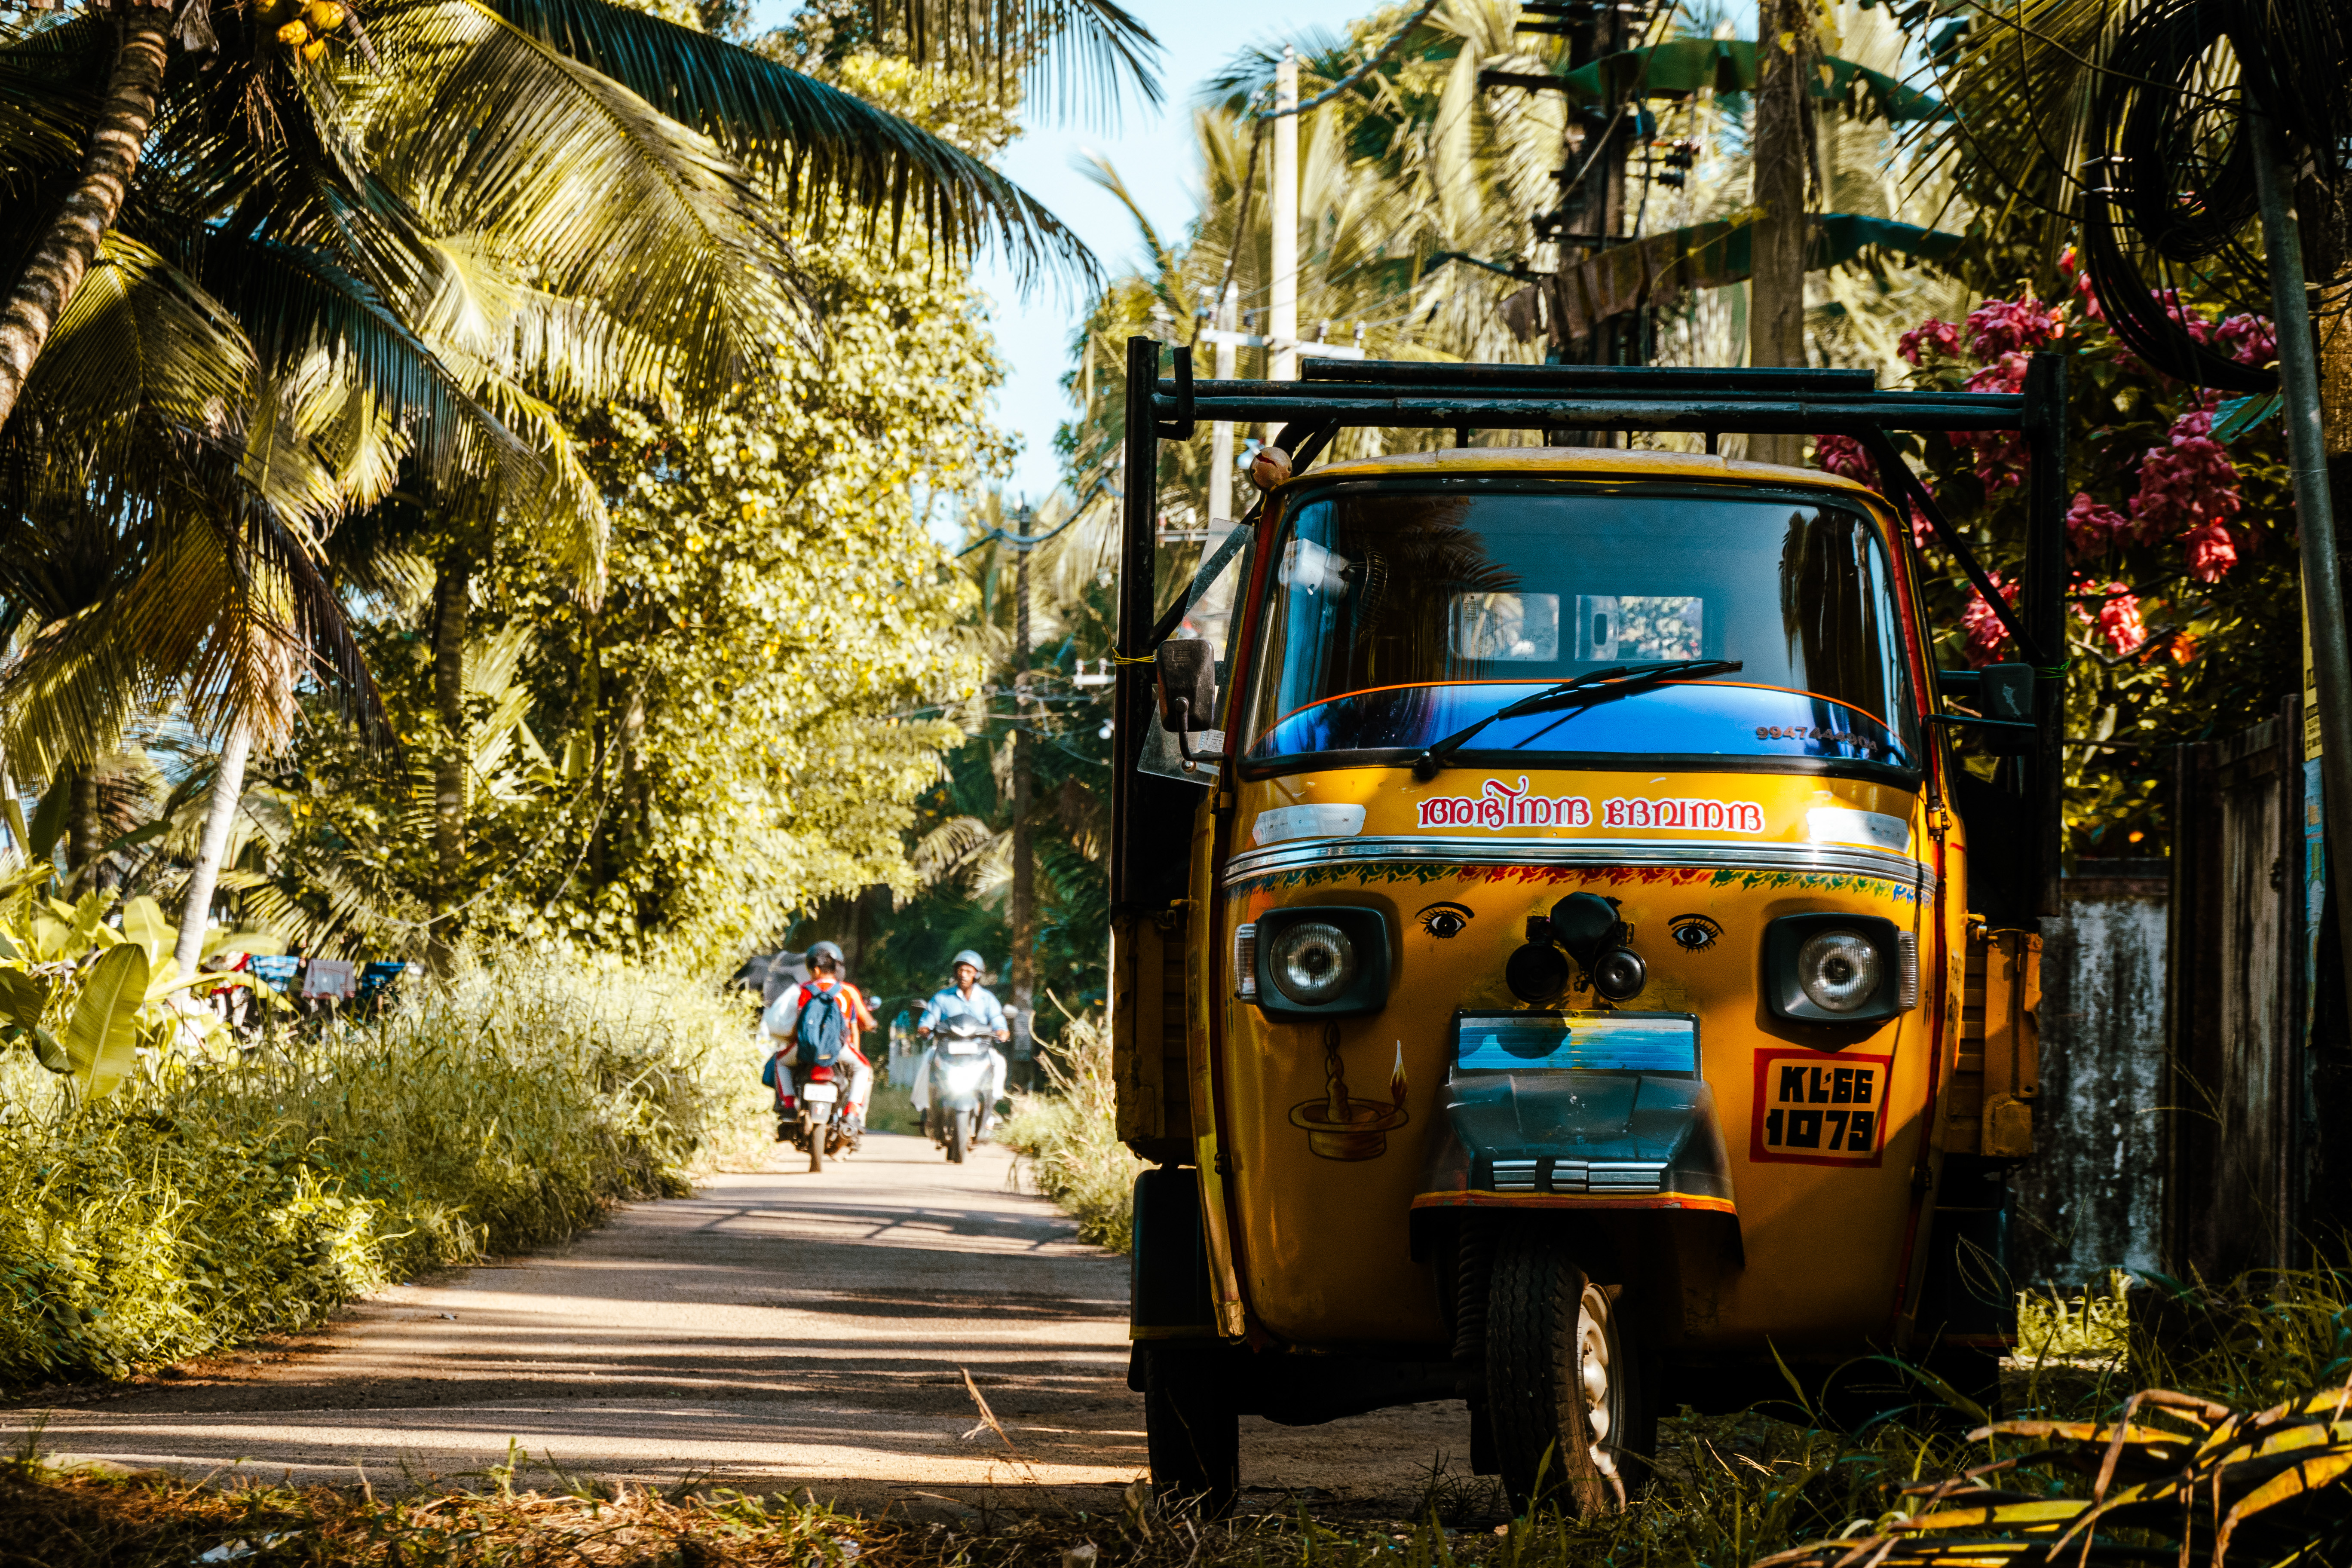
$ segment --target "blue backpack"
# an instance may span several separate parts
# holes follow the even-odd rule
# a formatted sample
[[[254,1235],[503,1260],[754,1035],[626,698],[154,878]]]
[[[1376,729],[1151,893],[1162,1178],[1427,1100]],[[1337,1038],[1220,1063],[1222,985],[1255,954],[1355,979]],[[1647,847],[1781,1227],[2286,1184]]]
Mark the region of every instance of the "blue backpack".
[[[838,984],[829,989],[804,988],[802,1005],[794,1026],[795,1065],[802,1067],[832,1066],[846,1042],[847,1025],[841,1004],[841,993]]]

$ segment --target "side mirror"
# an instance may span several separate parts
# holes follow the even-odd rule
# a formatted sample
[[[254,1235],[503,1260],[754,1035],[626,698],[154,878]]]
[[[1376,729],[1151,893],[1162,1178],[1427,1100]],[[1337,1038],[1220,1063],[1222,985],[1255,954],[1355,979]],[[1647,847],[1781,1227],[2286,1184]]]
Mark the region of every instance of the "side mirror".
[[[1217,697],[1214,649],[1206,639],[1189,638],[1160,643],[1155,654],[1155,679],[1161,726],[1172,734],[1203,731],[1213,728]]]
[[[2021,662],[1995,664],[1983,667],[1979,672],[1977,709],[1986,719],[1999,721],[2031,724],[2034,721],[2035,672],[2032,666]]]
[[[2038,730],[2035,721],[2036,672],[2031,664],[2016,662],[1990,665],[1977,670],[1938,670],[1937,685],[1941,695],[1962,699],[1977,709],[1979,716],[1936,714],[1930,721],[1973,731],[1985,751],[1995,755],[2031,755],[2038,747]]]

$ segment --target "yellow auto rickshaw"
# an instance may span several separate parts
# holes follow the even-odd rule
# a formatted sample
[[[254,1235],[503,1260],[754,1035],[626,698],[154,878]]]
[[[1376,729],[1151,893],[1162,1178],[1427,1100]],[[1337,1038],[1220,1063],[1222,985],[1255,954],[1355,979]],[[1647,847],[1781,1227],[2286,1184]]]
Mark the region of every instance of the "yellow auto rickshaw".
[[[1130,342],[1114,816],[1113,1016],[1122,1137],[1153,1165],[1137,1186],[1131,1337],[1157,1483],[1222,1505],[1234,1492],[1239,1415],[1299,1425],[1436,1398],[1468,1403],[1473,1466],[1527,1499],[1549,1475],[1581,1507],[1622,1498],[1664,1410],[1735,1406],[1877,1351],[1989,1395],[2009,1331],[2003,1173],[2032,1149],[2039,911],[2056,866],[2053,655],[2063,637],[2063,384],[2046,358],[2015,397],[1876,392],[1868,374],[1310,363],[1300,383],[1260,384],[1160,379],[1158,343]],[[1905,463],[1894,437],[1937,428],[2020,430],[2034,459],[2026,595],[2003,614],[2024,658],[1977,672],[1936,669],[1911,527],[1880,492],[1828,473],[1715,456],[1722,431],[1838,431],[1862,439],[1888,489],[1980,584],[1986,575]],[[1193,573],[1177,574],[1157,539],[1159,443],[1206,419],[1278,422],[1290,471]],[[1454,449],[1314,464],[1349,426],[1454,428]],[[1636,451],[1607,444],[1615,430],[1700,432],[1705,452]],[[1545,431],[1543,446],[1469,445],[1479,430]],[[1222,581],[1231,610],[1205,632],[1196,606]],[[1960,765],[1959,737],[1991,767]]]

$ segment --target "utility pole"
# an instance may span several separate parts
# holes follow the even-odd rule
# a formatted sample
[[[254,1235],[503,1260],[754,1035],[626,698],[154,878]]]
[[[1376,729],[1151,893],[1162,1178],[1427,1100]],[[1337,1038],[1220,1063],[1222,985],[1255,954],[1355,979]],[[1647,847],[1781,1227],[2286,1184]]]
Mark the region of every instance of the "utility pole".
[[[1297,244],[1299,211],[1297,142],[1298,121],[1298,65],[1295,50],[1286,46],[1276,73],[1276,117],[1273,122],[1273,184],[1270,205],[1271,231],[1270,319],[1267,335],[1271,353],[1269,379],[1280,381],[1297,379]]]
[[[1230,420],[1213,423],[1213,441],[1209,489],[1209,517],[1212,521],[1233,519],[1233,484],[1234,462],[1234,426]],[[1221,334],[1214,346],[1214,377],[1224,381],[1235,377],[1238,296],[1237,286],[1228,284],[1222,298],[1217,301],[1213,320]]]
[[[1026,1088],[1034,1073],[1034,1013],[1036,929],[1033,825],[1033,736],[1028,679],[1031,651],[1030,536],[1034,512],[1025,506],[1014,511],[1016,571],[1014,648],[1013,657],[1013,695],[1011,923],[1012,930],[1011,987],[1014,1016],[1011,1023],[1014,1080]]]
[[[1763,212],[1753,226],[1749,318],[1749,362],[1756,367],[1801,367],[1806,363],[1803,329],[1805,257],[1810,226],[1806,208],[1809,144],[1806,128],[1807,86],[1815,55],[1811,0],[1759,0],[1757,55],[1758,86],[1755,106],[1753,202]],[[1795,465],[1802,460],[1803,437],[1790,434],[1749,435],[1748,455],[1757,460]]]
[[[2325,833],[2331,852],[2352,844],[2352,649],[2347,649],[2344,595],[2322,413],[2320,368],[2309,310],[2300,235],[2275,121],[2261,114],[2248,114],[2240,132],[2250,142],[2273,304],[2284,418],[2294,488],[2301,571],[2318,702]],[[2352,989],[2352,921],[2341,918],[2347,906],[2336,889],[2345,984]],[[2352,853],[2333,864],[2352,867]]]
[[[1557,207],[1534,220],[1534,237],[1556,244],[1562,283],[1588,260],[1623,238],[1627,222],[1625,190],[1628,152],[1640,132],[1640,106],[1637,100],[1608,107],[1570,108],[1559,166],[1552,173],[1559,191]],[[1615,5],[1594,5],[1583,0],[1523,0],[1516,31],[1550,35],[1564,40],[1563,74],[1638,42],[1633,26]],[[1644,345],[1640,315],[1594,323],[1586,342],[1569,340],[1555,313],[1548,358],[1556,363],[1616,363],[1627,361],[1625,338],[1633,339],[1633,363],[1640,363]],[[1611,436],[1579,428],[1554,428],[1545,431],[1545,445],[1609,445]]]

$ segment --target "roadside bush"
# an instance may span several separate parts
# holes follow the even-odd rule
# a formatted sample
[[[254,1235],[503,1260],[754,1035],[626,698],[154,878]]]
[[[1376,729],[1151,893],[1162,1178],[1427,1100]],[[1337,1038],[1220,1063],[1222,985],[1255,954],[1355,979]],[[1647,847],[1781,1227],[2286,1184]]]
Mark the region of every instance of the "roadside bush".
[[[730,1134],[756,1133],[759,1089],[743,1037],[749,1013],[709,986],[643,968],[587,971],[530,960],[502,962],[414,995],[375,1025],[333,1026],[321,1037],[267,1037],[222,1067],[158,1055],[110,1098],[80,1103],[21,1050],[0,1064],[0,1380],[16,1383],[96,1374],[114,1378],[261,1333],[306,1326],[339,1302],[430,1266],[457,1264],[571,1236],[619,1199],[684,1193],[688,1166],[720,1154]]]
[[[1060,1035],[1057,1053],[1039,1056],[1049,1084],[1045,1091],[1017,1096],[1001,1133],[1003,1142],[1027,1160],[1034,1186],[1077,1219],[1081,1238],[1123,1254],[1130,1248],[1133,1181],[1144,1165],[1118,1140],[1109,1030],[1100,1014],[1073,1016]]]

